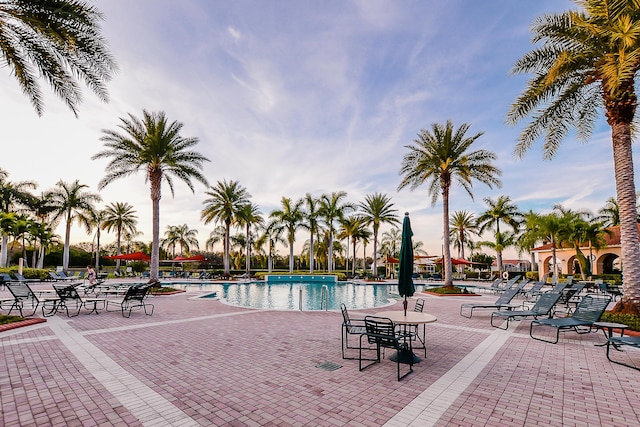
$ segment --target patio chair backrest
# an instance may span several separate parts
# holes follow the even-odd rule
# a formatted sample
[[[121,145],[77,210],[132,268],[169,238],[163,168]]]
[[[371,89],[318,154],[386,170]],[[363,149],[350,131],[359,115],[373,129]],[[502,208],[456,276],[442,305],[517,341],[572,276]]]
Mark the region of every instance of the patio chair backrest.
[[[539,282],[535,282],[533,286],[530,288],[528,292],[531,293],[536,293],[540,291],[545,284],[545,282],[543,281],[537,281]]]
[[[139,286],[131,286],[127,291],[124,297],[124,301],[138,301],[142,302],[149,292],[152,286],[149,285],[143,285]]]
[[[374,316],[366,316],[364,320],[365,324],[366,332],[369,344],[375,344],[381,347],[390,348],[398,348],[398,338],[395,332],[395,325],[391,319]]]
[[[576,283],[571,286],[571,287],[567,289],[565,287],[565,300],[569,300],[570,299],[574,296],[580,294],[580,293],[583,289],[585,286],[585,284]]]
[[[545,315],[549,313],[560,299],[561,295],[560,293],[552,292],[548,292],[543,294],[542,294],[535,304],[531,309],[531,312],[533,312],[537,315]]]
[[[16,300],[37,299],[35,294],[27,284],[22,282],[10,282],[5,284],[10,292]]]
[[[492,284],[491,283],[491,288],[498,288],[500,284],[501,284],[503,279],[501,278],[496,278]]]
[[[611,296],[595,297],[591,295],[587,295],[580,301],[571,317],[572,318],[590,324],[598,321],[606,309],[611,300]]]
[[[505,290],[509,289],[520,279],[521,275],[516,275],[507,281],[507,283],[501,289]]]
[[[571,276],[566,276],[565,281],[565,282],[567,285],[568,286],[572,284],[573,282],[573,280],[574,276],[570,275]]]
[[[0,273],[0,281],[5,282],[11,282],[15,280],[7,273]]]
[[[550,292],[556,293],[557,292],[561,292],[569,285],[566,283],[556,283]]]
[[[414,312],[423,312],[424,308],[425,301],[423,298],[419,298],[418,300],[417,298],[414,308]]]
[[[81,300],[81,298],[77,291],[75,287],[70,285],[64,286],[59,286],[53,285],[54,288],[57,294],[61,301],[77,300]]]
[[[496,300],[495,305],[504,305],[509,304],[514,297],[518,294],[519,290],[514,288],[504,291],[500,296],[500,297]]]
[[[351,326],[351,321],[349,316],[348,311],[344,303],[341,303],[341,310],[343,318],[343,324],[347,329],[348,330]]]
[[[516,286],[512,288],[515,289],[519,291],[523,289],[525,285],[529,283],[530,281],[530,279],[524,278],[523,280],[516,285]]]

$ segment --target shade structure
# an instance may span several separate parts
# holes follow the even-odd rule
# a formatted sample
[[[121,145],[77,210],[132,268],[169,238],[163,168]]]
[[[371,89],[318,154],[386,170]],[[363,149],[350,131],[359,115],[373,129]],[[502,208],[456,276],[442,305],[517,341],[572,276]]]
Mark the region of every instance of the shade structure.
[[[135,252],[133,253],[125,254],[109,256],[105,256],[104,258],[109,259],[119,260],[142,261],[147,261],[147,262],[151,260],[150,256],[142,252]]]
[[[468,261],[461,258],[462,259],[451,258],[452,265],[464,265],[473,264],[473,262]],[[434,262],[437,264],[442,264],[443,260],[443,258],[439,258]]]
[[[202,262],[206,261],[206,258],[202,255],[193,255],[195,256],[187,257],[177,256],[171,261],[178,262]]]
[[[411,228],[409,214],[405,212],[405,216],[403,221],[402,238],[399,261],[398,286],[399,295],[404,297],[403,303],[405,315],[407,310],[407,297],[414,295],[415,289],[413,282],[413,264],[414,260],[413,251],[412,238],[413,234]]]

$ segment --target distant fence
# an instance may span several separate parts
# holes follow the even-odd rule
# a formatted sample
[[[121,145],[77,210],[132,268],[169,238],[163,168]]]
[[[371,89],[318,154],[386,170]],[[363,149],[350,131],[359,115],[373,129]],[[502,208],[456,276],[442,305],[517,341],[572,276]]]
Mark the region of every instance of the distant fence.
[[[292,283],[336,283],[338,280],[336,275],[266,275],[265,280],[269,283],[281,283],[285,282]]]

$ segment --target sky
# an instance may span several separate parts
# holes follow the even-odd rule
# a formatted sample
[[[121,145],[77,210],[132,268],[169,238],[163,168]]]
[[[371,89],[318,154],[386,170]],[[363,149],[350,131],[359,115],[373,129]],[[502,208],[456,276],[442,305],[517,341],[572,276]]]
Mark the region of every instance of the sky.
[[[483,199],[509,195],[522,211],[549,212],[556,203],[568,208],[598,211],[615,192],[610,130],[601,119],[589,141],[577,141],[573,135],[566,139],[552,161],[544,160],[539,142],[521,159],[512,156],[515,143],[524,123],[515,127],[505,124],[506,111],[525,87],[527,76],[510,73],[516,60],[532,49],[530,27],[535,17],[576,7],[569,0],[496,0],[306,1],[109,0],[93,2],[105,14],[101,30],[120,69],[108,84],[110,101],[104,104],[85,86],[78,119],[50,90],[44,81],[45,113],[39,118],[6,66],[0,70],[0,112],[4,118],[0,167],[9,172],[10,181],[35,180],[39,192],[53,188],[58,181],[72,182],[77,179],[103,198],[99,208],[113,202],[128,202],[137,210],[140,240],[151,242],[151,202],[144,172],[117,181],[98,191],[108,160],[90,159],[103,148],[102,129],[117,129],[120,118],[131,114],[141,118],[143,110],[165,112],[170,120],[183,123],[182,136],[200,139],[195,149],[209,159],[202,172],[212,185],[221,180],[235,180],[245,187],[266,218],[284,196],[295,200],[310,192],[313,196],[345,190],[348,202],[357,203],[376,191],[390,196],[400,217],[409,211],[414,235],[431,256],[442,252],[442,200],[432,206],[427,187],[398,190],[401,160],[421,129],[430,129],[433,123],[471,124],[468,135],[484,132],[472,148],[492,150],[498,156],[495,165],[502,170],[502,187],[491,189],[477,182],[473,188],[473,200],[461,187],[451,187],[450,212],[466,210],[478,215],[487,208]],[[200,219],[206,188],[194,180],[195,193],[177,180],[173,197],[165,184],[159,209],[161,238],[168,226],[185,224],[198,231],[201,248],[216,224],[205,225]],[[73,227],[71,243],[92,241],[84,229]],[[296,251],[308,237],[302,230],[297,236]],[[115,235],[102,233],[102,243],[115,242]],[[61,224],[57,234],[65,235]]]

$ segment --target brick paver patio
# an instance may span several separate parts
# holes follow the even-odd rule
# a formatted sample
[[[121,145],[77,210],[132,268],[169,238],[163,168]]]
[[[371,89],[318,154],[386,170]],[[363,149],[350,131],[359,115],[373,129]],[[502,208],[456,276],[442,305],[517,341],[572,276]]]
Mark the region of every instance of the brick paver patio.
[[[604,348],[593,345],[604,342],[603,333],[580,335],[564,332],[557,346],[533,340],[528,335],[529,321],[515,322],[504,332],[489,325],[490,310],[484,310],[467,319],[457,315],[461,302],[496,300],[494,296],[441,298],[426,296],[425,311],[438,316],[438,321],[427,326],[427,357],[401,382],[396,381],[394,363],[386,360],[359,373],[357,360],[341,360],[340,341],[341,313],[334,312],[266,311],[233,307],[212,299],[191,298],[197,294],[189,292],[171,296],[150,297],[156,309],[152,317],[136,310],[128,320],[116,312],[82,315],[71,319],[60,313],[37,325],[0,332],[0,352],[3,361],[0,376],[0,425],[8,427],[27,426],[206,426],[217,425],[244,426],[408,426],[640,426],[640,372],[608,362]],[[351,311],[353,318],[389,309],[401,309],[401,303],[382,309]],[[342,366],[333,372],[317,367],[328,361]]]

